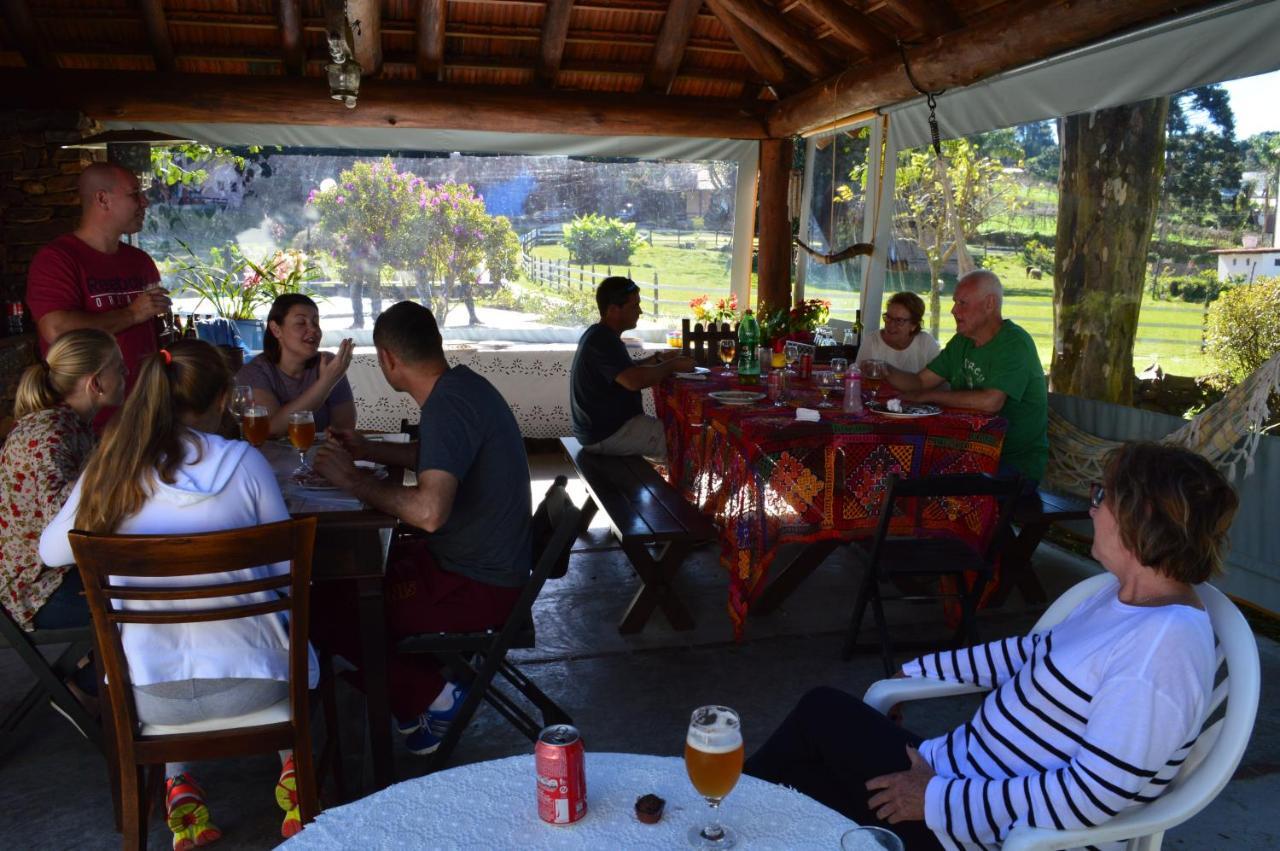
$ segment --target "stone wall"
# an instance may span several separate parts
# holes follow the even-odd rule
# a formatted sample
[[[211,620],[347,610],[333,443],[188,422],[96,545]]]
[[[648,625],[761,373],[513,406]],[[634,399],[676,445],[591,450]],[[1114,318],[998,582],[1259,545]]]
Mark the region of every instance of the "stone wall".
[[[4,242],[0,254],[0,302],[24,301],[27,271],[35,251],[52,239],[75,228],[79,211],[76,183],[81,170],[93,160],[88,152],[61,149],[61,145],[77,141],[95,128],[80,113],[65,111],[5,111],[0,111],[0,233]],[[24,340],[6,339],[0,349],[0,432],[8,431],[4,426],[12,411],[12,401],[20,371],[35,360],[33,333]],[[28,310],[27,331],[33,331]]]

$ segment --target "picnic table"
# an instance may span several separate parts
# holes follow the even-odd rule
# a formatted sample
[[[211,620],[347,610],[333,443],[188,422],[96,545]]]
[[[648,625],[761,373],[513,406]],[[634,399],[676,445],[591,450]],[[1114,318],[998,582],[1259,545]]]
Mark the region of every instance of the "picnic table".
[[[767,400],[740,406],[722,404],[709,395],[719,390],[764,390],[764,385],[741,386],[736,377],[717,371],[694,380],[671,376],[655,390],[656,407],[666,426],[670,482],[720,529],[721,561],[730,579],[728,611],[740,638],[748,611],[759,600],[761,613],[776,607],[836,546],[872,535],[879,515],[887,477],[996,472],[1007,424],[1002,417],[966,410],[945,410],[937,415],[911,419],[896,419],[869,412],[859,416],[824,407],[818,422],[797,421],[796,406],[815,408],[821,395],[811,381],[792,381],[791,404],[780,409]],[[930,499],[893,519],[892,534],[951,534],[978,545],[991,526],[993,506],[986,500]],[[773,564],[781,546],[801,543],[793,559],[781,566]],[[766,578],[780,566],[775,584],[766,590]]]

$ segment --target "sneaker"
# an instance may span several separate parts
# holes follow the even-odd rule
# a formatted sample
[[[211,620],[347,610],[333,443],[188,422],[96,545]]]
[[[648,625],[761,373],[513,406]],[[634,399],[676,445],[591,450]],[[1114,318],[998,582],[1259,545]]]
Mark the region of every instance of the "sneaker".
[[[406,747],[412,753],[418,755],[427,755],[436,751],[441,743],[441,738],[434,735],[427,722],[425,713],[422,717],[423,722],[418,729],[408,735],[406,739]]]
[[[469,686],[454,685],[452,695],[454,701],[448,710],[438,711],[428,710],[423,717],[428,728],[438,739],[442,739],[460,710],[469,692]]]
[[[285,814],[281,827],[281,836],[287,839],[301,831],[303,826],[300,817],[297,796],[297,784],[294,757],[290,755],[283,767],[275,788],[276,801]]]
[[[184,773],[166,779],[166,821],[173,835],[172,848],[176,851],[186,851],[211,844],[221,838],[221,831],[211,822],[208,808],[201,789],[190,775]]]
[[[416,717],[409,721],[404,721],[396,720],[396,728],[398,733],[403,736],[408,736],[415,732],[426,724],[426,713]]]

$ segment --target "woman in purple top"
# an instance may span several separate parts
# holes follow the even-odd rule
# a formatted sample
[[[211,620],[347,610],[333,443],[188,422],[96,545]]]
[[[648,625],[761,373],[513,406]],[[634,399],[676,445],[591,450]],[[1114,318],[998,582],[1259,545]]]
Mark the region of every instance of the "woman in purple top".
[[[319,350],[322,334],[317,306],[308,296],[294,293],[282,295],[275,299],[269,312],[262,353],[243,367],[236,375],[236,383],[254,387],[255,404],[266,407],[270,417],[270,432],[273,437],[287,434],[289,414],[295,411],[312,410],[317,431],[329,428],[355,429],[356,414],[352,391],[345,374],[352,360],[353,344],[349,338],[342,341],[336,354]]]

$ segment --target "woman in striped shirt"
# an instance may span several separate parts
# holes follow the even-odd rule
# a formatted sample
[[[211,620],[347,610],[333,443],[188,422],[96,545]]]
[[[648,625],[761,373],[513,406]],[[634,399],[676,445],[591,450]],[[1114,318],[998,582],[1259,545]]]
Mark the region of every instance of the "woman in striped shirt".
[[[1169,446],[1146,443],[1122,446],[1109,458],[1103,482],[1092,486],[1093,554],[1118,580],[1045,632],[923,656],[905,665],[900,675],[976,684],[992,689],[972,719],[943,736],[923,741],[846,693],[823,687],[809,692],[764,746],[746,763],[746,773],[798,789],[864,824],[883,824],[902,836],[908,848],[994,848],[1018,825],[1066,829],[1099,825],[1125,808],[1156,799],[1173,777],[1201,731],[1215,673],[1214,635],[1194,586],[1218,572],[1238,497],[1220,473],[1199,455]]]

